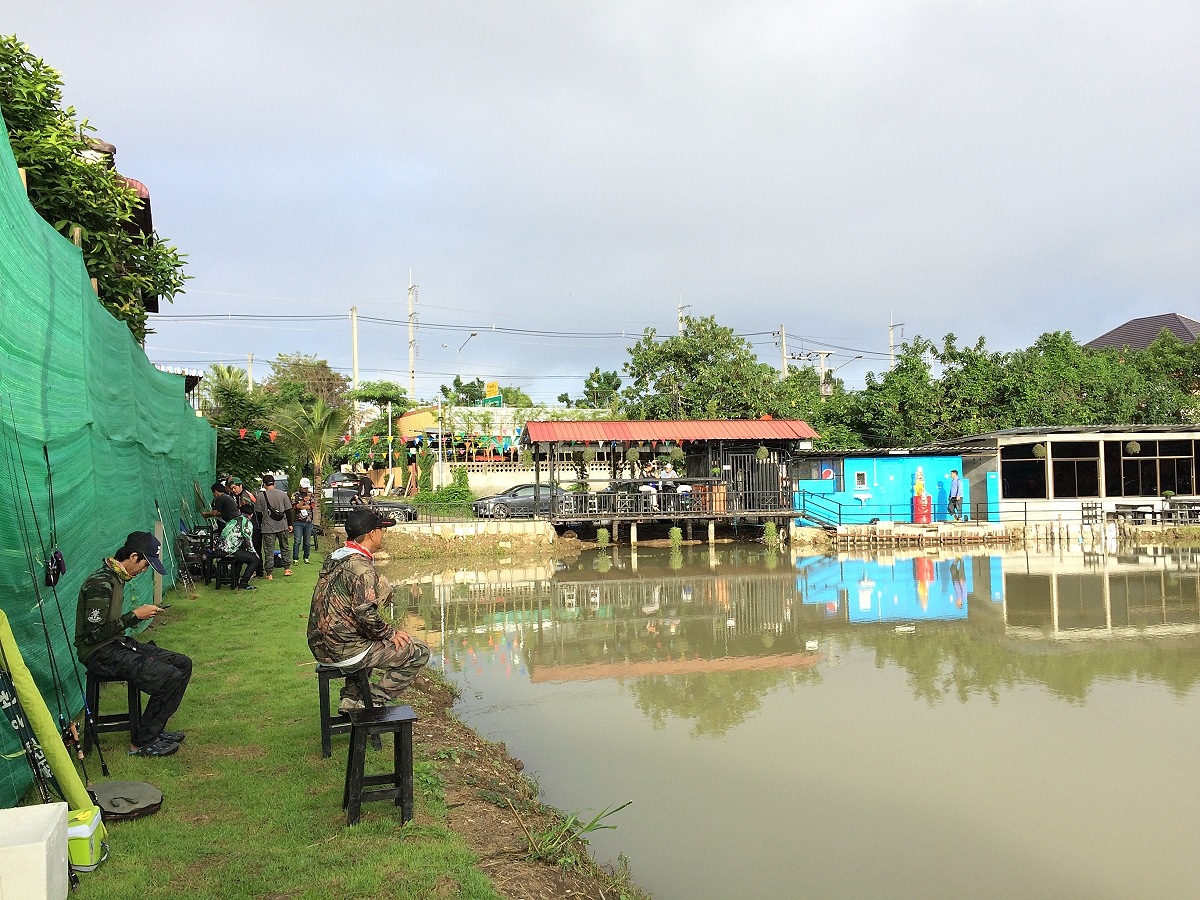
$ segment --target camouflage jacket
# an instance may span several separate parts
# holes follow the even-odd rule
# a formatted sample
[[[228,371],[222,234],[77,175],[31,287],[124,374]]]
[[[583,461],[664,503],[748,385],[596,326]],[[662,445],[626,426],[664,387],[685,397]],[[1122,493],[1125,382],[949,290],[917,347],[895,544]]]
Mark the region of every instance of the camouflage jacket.
[[[130,579],[113,559],[107,559],[102,567],[87,577],[79,592],[76,614],[75,644],[80,662],[84,664],[96,650],[125,636],[126,630],[138,624],[138,618],[131,612],[123,612],[124,603],[123,586]]]
[[[386,579],[377,573],[372,560],[354,549],[343,547],[330,554],[322,566],[313,595],[308,626],[308,642],[315,659],[325,663],[341,663],[361,654],[373,643],[392,640],[395,629],[379,615],[379,604],[390,599],[392,590]]]

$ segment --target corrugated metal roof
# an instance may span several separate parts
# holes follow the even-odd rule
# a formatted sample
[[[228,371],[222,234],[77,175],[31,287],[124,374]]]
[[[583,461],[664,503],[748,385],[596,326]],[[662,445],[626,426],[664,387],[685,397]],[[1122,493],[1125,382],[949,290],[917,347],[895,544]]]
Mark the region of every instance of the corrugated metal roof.
[[[592,442],[697,441],[726,440],[812,440],[820,436],[803,420],[761,419],[757,420],[618,421],[530,421],[521,435],[522,443],[541,442]]]

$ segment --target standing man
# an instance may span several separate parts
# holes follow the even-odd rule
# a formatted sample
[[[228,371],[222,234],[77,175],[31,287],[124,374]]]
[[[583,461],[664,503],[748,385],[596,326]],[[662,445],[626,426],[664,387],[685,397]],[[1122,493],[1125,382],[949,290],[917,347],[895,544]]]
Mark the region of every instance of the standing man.
[[[275,480],[272,474],[263,475],[263,489],[260,493],[255,506],[256,511],[260,516],[263,541],[262,552],[265,577],[268,581],[273,580],[274,552],[277,544],[281,550],[285,576],[291,576],[291,546],[290,535],[293,529],[290,522],[291,510],[291,502],[285,493],[274,487]]]
[[[323,563],[313,595],[308,627],[309,646],[318,661],[351,672],[363,669],[380,669],[382,674],[372,691],[372,704],[383,705],[395,701],[430,659],[430,649],[425,643],[395,628],[379,615],[379,604],[391,600],[392,588],[385,578],[376,572],[373,560],[383,542],[383,530],[396,524],[394,519],[386,518],[370,507],[360,506],[350,511],[345,524],[348,539],[343,547],[332,552]],[[342,689],[339,712],[365,707],[357,685],[348,682]]]
[[[299,489],[292,499],[293,527],[293,542],[292,557],[294,561],[299,562],[302,547],[304,564],[310,564],[310,544],[312,540],[315,509],[315,496],[312,491],[310,478],[302,477],[299,483]]]
[[[948,491],[948,500],[947,511],[949,515],[953,517],[954,521],[960,521],[962,509],[962,484],[957,470],[951,470],[950,475],[950,481]]]
[[[368,473],[363,472],[358,479],[358,494],[361,503],[367,503],[374,494],[374,485]]]
[[[211,509],[201,512],[204,518],[216,520],[216,532],[219,534],[226,524],[238,515],[237,501],[227,492],[225,484],[220,480],[212,484],[211,489],[213,497]]]
[[[84,581],[79,593],[76,618],[75,645],[79,661],[90,674],[103,678],[123,679],[150,697],[135,733],[131,733],[130,755],[158,757],[174,754],[186,736],[182,731],[164,731],[168,719],[179,707],[190,678],[192,662],[187,656],[157,647],[153,642],[143,642],[126,635],[126,630],[158,613],[161,608],[149,603],[124,612],[123,588],[126,583],[152,566],[160,574],[164,574],[158,539],[148,532],[130,533],[121,548]]]

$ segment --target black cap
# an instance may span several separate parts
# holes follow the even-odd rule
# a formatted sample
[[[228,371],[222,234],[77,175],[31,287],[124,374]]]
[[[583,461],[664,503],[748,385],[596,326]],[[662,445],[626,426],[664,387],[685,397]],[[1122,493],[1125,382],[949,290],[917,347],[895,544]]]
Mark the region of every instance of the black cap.
[[[394,526],[396,522],[395,518],[386,517],[369,507],[360,507],[350,512],[345,521],[345,527],[347,536],[352,539],[356,539],[378,528],[388,528]]]
[[[144,559],[160,574],[165,575],[165,570],[159,555],[161,548],[160,542],[153,534],[146,532],[133,532],[128,535],[123,549],[137,553]]]

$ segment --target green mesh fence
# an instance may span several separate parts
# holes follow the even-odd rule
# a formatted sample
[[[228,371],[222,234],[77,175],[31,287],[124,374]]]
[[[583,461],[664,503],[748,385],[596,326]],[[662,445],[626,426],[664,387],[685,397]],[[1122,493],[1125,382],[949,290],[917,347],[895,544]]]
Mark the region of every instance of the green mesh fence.
[[[79,250],[42,220],[28,202],[7,140],[0,140],[0,340],[0,606],[8,616],[17,643],[53,716],[73,717],[83,708],[83,671],[73,653],[76,596],[83,579],[134,530],[153,531],[161,510],[166,536],[162,558],[169,571],[164,589],[176,578],[177,538],[181,521],[195,522],[195,492],[207,498],[215,466],[215,432],[206,420],[197,417],[185,398],[183,377],[155,370],[124,324],[114,319],[97,301]],[[13,728],[0,716],[0,807],[14,806],[33,781]],[[68,569],[54,590],[45,586],[43,564],[55,534]],[[144,574],[126,590],[127,608],[151,600],[154,582]]]

